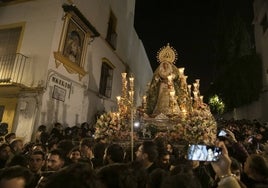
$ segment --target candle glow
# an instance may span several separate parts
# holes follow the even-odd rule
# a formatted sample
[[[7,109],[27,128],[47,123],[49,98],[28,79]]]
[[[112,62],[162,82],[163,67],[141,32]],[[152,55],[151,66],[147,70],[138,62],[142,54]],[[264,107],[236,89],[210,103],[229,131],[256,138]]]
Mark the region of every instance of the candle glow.
[[[126,78],[127,73],[121,73],[123,79],[127,79]]]
[[[185,68],[183,67],[178,69],[179,71],[179,76],[183,76],[184,74],[184,72]]]

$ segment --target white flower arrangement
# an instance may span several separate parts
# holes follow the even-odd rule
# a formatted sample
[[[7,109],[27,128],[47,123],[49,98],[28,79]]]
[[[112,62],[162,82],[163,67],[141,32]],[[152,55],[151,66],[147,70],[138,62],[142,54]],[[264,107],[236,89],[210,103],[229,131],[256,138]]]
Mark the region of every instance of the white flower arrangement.
[[[95,127],[96,127],[95,134],[95,139],[102,138],[106,138],[109,142],[116,141],[120,141],[129,140],[130,138],[130,131],[131,129],[129,121],[126,119],[120,118],[119,113],[109,112],[101,115],[97,120]]]

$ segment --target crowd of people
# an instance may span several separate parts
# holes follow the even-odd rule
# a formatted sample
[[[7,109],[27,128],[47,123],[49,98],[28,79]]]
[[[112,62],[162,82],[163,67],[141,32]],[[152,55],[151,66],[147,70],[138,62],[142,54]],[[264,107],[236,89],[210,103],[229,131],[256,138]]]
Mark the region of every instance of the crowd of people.
[[[0,188],[54,188],[58,187],[73,188],[164,188],[182,187],[190,188],[261,188],[268,187],[268,145],[267,141],[268,133],[268,129],[266,125],[257,121],[239,120],[218,120],[218,131],[224,130],[226,134],[219,136],[215,146],[221,148],[221,152],[216,161],[205,161],[191,160],[187,159],[188,145],[179,146],[175,143],[170,143],[166,137],[156,137],[150,140],[144,140],[138,143],[134,147],[134,156],[131,156],[132,152],[128,144],[116,143],[108,143],[105,138],[94,139],[94,128],[85,123],[80,126],[69,127],[64,129],[61,123],[55,123],[53,128],[50,132],[45,125],[40,125],[32,142],[26,144],[19,136],[14,133],[9,133],[3,136],[0,145]]]

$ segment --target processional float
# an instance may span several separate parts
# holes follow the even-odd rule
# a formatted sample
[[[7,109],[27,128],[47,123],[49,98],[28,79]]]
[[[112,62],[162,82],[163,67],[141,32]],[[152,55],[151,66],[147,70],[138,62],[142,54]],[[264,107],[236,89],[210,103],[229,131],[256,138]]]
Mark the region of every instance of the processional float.
[[[117,102],[118,110],[115,112],[109,112],[100,116],[96,124],[96,128],[95,137],[104,137],[108,139],[108,142],[118,142],[131,143],[133,157],[133,151],[134,141],[140,141],[146,139],[153,139],[156,137],[162,136],[174,143],[183,141],[187,143],[203,143],[210,144],[215,142],[217,129],[216,121],[211,113],[208,105],[203,102],[203,97],[200,93],[200,80],[196,79],[194,83],[190,84],[187,83],[188,76],[184,74],[185,68],[175,66],[177,59],[177,51],[168,44],[158,51],[157,56],[157,60],[159,64],[153,75],[152,79],[148,86],[146,94],[142,98],[142,104],[137,107],[134,101],[134,75],[127,76],[127,73],[122,73],[122,89],[121,96],[117,96]],[[134,121],[139,121],[139,127],[134,127]]]

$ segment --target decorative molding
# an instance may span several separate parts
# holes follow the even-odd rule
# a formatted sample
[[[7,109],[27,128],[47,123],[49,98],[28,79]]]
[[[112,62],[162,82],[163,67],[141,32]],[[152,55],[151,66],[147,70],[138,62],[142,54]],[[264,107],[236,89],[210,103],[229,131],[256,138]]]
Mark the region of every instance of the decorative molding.
[[[56,67],[59,67],[62,62],[63,65],[69,73],[73,74],[74,73],[78,73],[79,75],[79,80],[81,80],[87,73],[83,68],[72,62],[67,58],[64,56],[59,52],[54,52],[54,57],[56,60]]]
[[[80,22],[81,24],[87,32],[91,33],[91,37],[99,37],[100,35],[99,33],[95,28],[86,18],[79,10],[75,5],[69,5],[65,4],[61,7],[65,10],[63,11],[70,13],[73,17],[77,17],[79,19],[76,19],[82,21]]]

